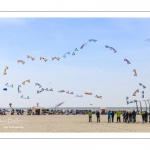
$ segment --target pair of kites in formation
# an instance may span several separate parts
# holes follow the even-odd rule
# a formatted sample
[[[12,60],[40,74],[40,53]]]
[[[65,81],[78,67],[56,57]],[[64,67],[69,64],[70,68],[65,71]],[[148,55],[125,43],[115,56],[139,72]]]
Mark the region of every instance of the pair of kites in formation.
[[[129,97],[126,97],[126,100],[127,104],[137,102],[137,100],[131,101],[129,101]],[[136,96],[136,92],[137,94],[139,92],[139,90],[138,88],[133,94],[132,96]],[[140,83],[139,82],[139,86],[142,86],[144,90],[146,87],[146,86]],[[144,91],[141,92],[142,94],[142,96],[140,97],[144,98]]]

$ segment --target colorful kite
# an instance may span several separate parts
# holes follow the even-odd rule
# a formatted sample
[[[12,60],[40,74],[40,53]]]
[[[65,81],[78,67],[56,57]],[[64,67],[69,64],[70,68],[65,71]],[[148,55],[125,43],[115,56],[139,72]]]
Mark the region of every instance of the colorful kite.
[[[132,64],[128,61],[130,60],[125,59],[123,60],[127,62],[127,64]]]
[[[92,92],[85,92],[85,94],[90,95],[92,95]]]
[[[97,96],[97,95],[94,97],[102,99],[102,96]]]
[[[58,90],[59,93],[64,92],[66,91],[64,90]]]
[[[65,92],[69,94],[75,94],[72,92],[69,93],[69,91]]]
[[[18,94],[21,93],[20,89],[21,85],[18,85]]]
[[[61,58],[59,57],[52,57],[52,60],[56,59],[59,60]]]
[[[83,95],[76,95],[76,97],[83,97]]]
[[[93,41],[94,42],[98,41],[94,39],[90,39],[87,41],[92,42]]]
[[[35,83],[35,86],[39,86],[39,88],[43,87],[38,83]]]
[[[31,58],[32,61],[36,59],[35,58],[29,55],[27,55],[27,58]]]
[[[13,88],[13,84],[9,85],[7,84],[9,83],[4,84],[8,87],[9,87]]]
[[[52,87],[51,89],[46,88],[45,90],[48,91],[53,91]]]
[[[29,96],[25,97],[23,95],[19,98],[28,99],[29,99]]]
[[[64,54],[63,57],[66,58],[66,55],[69,54],[70,56],[70,52],[68,52]]]
[[[112,47],[108,47],[110,46],[105,45],[105,47],[111,49],[109,50],[113,50],[114,53],[118,52]]]
[[[60,103],[55,106],[55,108],[58,107],[64,103],[66,101],[64,101]]]
[[[42,90],[37,90],[37,94],[43,92],[44,90],[44,88],[40,89]]]
[[[7,69],[10,69],[6,66],[4,69],[3,75],[4,75],[8,74],[6,72]]]
[[[87,43],[84,43],[80,48],[80,49],[84,49],[82,48],[87,45]]]
[[[134,71],[134,76],[137,76],[136,70],[134,68],[133,73]]]
[[[26,80],[21,84],[25,85],[25,81],[26,82],[30,83],[30,79],[28,80]]]
[[[26,61],[21,60],[17,60],[18,64],[19,63],[21,62],[24,66],[25,62]]]
[[[7,88],[2,89],[5,91],[7,91]]]
[[[47,59],[43,57],[40,57],[40,61],[41,60],[43,59],[46,63]]]

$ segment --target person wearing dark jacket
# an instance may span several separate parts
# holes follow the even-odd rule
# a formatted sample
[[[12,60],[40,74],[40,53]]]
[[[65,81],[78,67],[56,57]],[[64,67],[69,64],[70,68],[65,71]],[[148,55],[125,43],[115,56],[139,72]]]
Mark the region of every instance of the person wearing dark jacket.
[[[114,111],[111,112],[112,122],[114,121],[114,113],[115,115]]]
[[[100,122],[100,112],[98,110],[96,113],[97,118],[97,122]]]
[[[136,113],[133,109],[132,115],[133,119],[133,122],[136,122]]]

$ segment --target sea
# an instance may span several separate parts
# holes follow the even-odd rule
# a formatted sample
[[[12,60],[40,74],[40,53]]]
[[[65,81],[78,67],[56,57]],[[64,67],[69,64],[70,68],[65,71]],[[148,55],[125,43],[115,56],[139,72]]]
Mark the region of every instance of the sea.
[[[57,107],[59,108],[51,107],[44,107],[42,108],[53,110],[51,109],[56,110],[90,110],[95,111],[99,109],[99,108],[103,109],[104,108],[107,110],[125,110],[129,111],[133,110],[137,110],[137,108],[135,107]],[[22,109],[26,111],[28,109],[32,107],[19,107],[21,108],[17,107],[16,108],[14,107],[12,108],[16,110],[17,109],[21,109],[22,111]],[[5,109],[9,111],[11,110],[10,106],[9,108],[5,108],[3,107],[0,109]],[[146,109],[146,107],[142,107],[142,111],[145,111]],[[141,110],[140,106],[138,109],[139,110]],[[147,110],[149,110],[149,107],[147,107]]]

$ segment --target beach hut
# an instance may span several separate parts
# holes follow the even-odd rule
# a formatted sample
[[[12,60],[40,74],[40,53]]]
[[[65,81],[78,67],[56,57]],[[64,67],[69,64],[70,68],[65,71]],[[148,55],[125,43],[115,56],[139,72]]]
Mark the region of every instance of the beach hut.
[[[106,114],[107,109],[104,107],[99,107],[99,110],[100,114]]]
[[[32,109],[32,114],[35,115],[41,115],[42,114],[42,110],[43,108],[39,106],[33,106]]]

